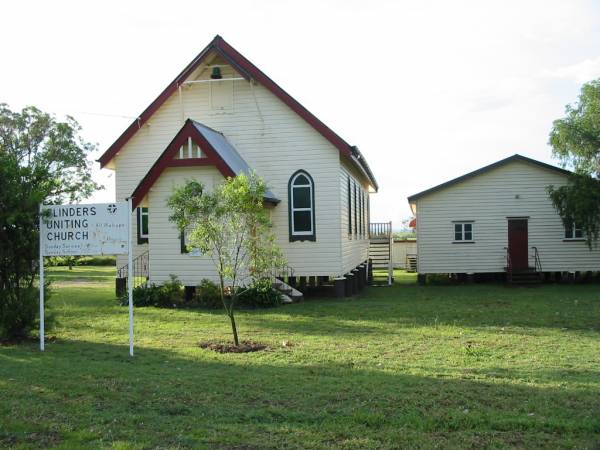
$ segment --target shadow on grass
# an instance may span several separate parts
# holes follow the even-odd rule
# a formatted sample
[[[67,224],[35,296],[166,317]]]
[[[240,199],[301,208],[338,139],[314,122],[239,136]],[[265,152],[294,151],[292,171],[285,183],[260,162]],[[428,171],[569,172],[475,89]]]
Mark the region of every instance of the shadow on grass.
[[[417,447],[463,447],[514,446],[534,448],[587,447],[600,444],[599,392],[581,388],[550,388],[514,383],[513,374],[493,369],[492,381],[426,377],[342,364],[293,365],[278,361],[277,354],[293,350],[276,349],[267,362],[257,354],[217,355],[197,348],[180,349],[186,353],[138,347],[135,359],[127,358],[127,347],[79,341],[67,341],[49,345],[46,353],[40,354],[33,346],[0,348],[0,387],[4,393],[0,408],[0,446],[33,445],[104,445],[117,442],[130,446],[221,446],[225,448],[242,445],[246,448],[279,448],[283,446],[309,448],[397,448],[418,443]],[[552,379],[560,374],[548,373]]]

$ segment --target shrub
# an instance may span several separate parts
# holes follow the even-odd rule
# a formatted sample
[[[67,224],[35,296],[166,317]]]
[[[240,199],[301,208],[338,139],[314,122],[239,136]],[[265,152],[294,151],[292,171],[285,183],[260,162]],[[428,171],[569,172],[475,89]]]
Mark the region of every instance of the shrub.
[[[116,256],[99,255],[97,256],[83,256],[79,257],[67,256],[59,256],[47,258],[46,262],[46,266],[116,266]]]
[[[79,257],[76,261],[75,265],[80,266],[116,266],[116,256],[109,256],[103,255],[101,256],[87,256]]]
[[[139,286],[138,286],[133,289],[133,306],[138,307],[153,306],[157,304],[157,298],[159,295],[160,286],[153,284],[144,284]],[[128,306],[128,294],[126,289],[124,293],[118,300],[121,306]]]
[[[240,288],[240,293],[238,299],[240,305],[242,306],[254,308],[265,308],[278,306],[282,304],[282,297],[280,293],[272,287],[272,281],[264,277],[264,279],[255,280],[253,283],[245,288]]]
[[[194,300],[195,305],[201,306],[213,309],[218,308],[222,308],[223,304],[221,299],[219,286],[215,283],[207,279],[203,279],[200,283],[196,288]]]
[[[170,281],[165,282],[160,288],[156,306],[163,307],[176,307],[181,306],[184,300],[184,296],[182,283],[179,281],[175,275],[171,274],[170,277]]]
[[[8,290],[0,291],[0,340],[19,340],[29,336],[31,331],[38,327],[39,319],[39,289],[33,287],[24,287],[14,290]],[[46,302],[49,297],[49,289],[46,288],[45,297]],[[49,329],[50,322],[46,319],[46,329]]]
[[[182,285],[175,275],[171,275],[171,280],[162,285],[150,284],[145,284],[138,286],[133,289],[133,302],[134,306],[139,307],[153,306],[167,308],[178,307],[182,305],[184,299]],[[128,305],[128,297],[127,292],[119,299],[120,304],[124,306]]]

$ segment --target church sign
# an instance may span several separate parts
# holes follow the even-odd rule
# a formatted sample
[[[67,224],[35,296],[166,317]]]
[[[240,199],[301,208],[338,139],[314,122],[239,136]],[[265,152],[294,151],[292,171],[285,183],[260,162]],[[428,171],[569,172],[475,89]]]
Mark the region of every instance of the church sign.
[[[44,299],[45,295],[44,268],[44,256],[67,256],[128,254],[128,268],[133,267],[132,254],[132,243],[130,230],[132,226],[132,202],[129,198],[127,202],[122,202],[95,204],[40,205],[39,226],[39,241],[40,245],[39,266],[40,350],[45,351],[45,320]],[[129,354],[133,356],[134,331],[133,326],[133,276],[128,276],[129,332]]]
[[[85,255],[126,254],[128,250],[128,202],[119,203],[60,205],[43,205],[42,210],[41,233],[42,255],[47,256],[66,256]]]

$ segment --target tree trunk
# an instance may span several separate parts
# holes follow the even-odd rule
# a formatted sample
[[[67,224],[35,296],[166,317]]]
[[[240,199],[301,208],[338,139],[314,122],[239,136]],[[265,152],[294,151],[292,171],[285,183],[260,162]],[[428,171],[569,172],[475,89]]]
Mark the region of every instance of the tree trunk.
[[[236,325],[234,315],[233,310],[231,310],[229,315],[231,323],[233,336],[234,338],[234,344],[237,346],[239,346],[239,342]]]
[[[230,319],[235,346],[239,346],[239,342],[236,325],[234,315],[233,306],[233,302],[228,307],[225,299],[225,295],[224,291],[225,287],[224,284],[224,280],[222,276],[220,276],[220,293],[222,302],[225,310]]]

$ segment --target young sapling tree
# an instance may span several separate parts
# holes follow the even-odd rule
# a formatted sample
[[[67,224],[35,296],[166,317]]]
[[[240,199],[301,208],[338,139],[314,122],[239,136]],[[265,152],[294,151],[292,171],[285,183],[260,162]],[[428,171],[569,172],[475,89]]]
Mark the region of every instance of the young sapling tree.
[[[214,188],[212,192],[207,192],[204,186],[197,181],[189,180],[175,190],[167,202],[173,212],[170,218],[185,235],[187,246],[199,250],[202,254],[210,257],[218,274],[221,299],[226,313],[230,320],[235,346],[239,345],[238,333],[235,319],[235,310],[236,302],[250,283],[271,278],[273,271],[285,264],[280,250],[277,246],[272,232],[268,209],[264,205],[264,198],[267,188],[265,182],[255,174],[242,174],[225,180]]]

